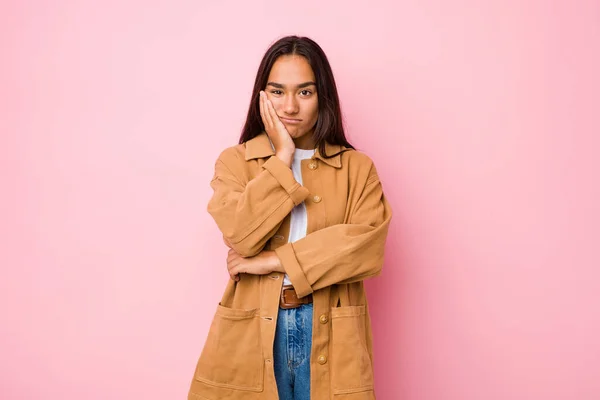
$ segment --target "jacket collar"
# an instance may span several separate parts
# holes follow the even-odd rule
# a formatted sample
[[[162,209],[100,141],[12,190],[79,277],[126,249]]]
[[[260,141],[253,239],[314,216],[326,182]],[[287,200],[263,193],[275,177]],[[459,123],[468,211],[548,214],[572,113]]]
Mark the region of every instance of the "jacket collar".
[[[276,154],[275,153],[270,140],[266,133],[263,132],[245,143],[245,159],[246,161],[254,159],[265,158]],[[349,149],[340,145],[334,145],[326,142],[325,149],[327,155],[333,157],[329,158],[325,158],[317,149],[313,158],[317,158],[329,165],[336,168],[341,168],[341,153]]]

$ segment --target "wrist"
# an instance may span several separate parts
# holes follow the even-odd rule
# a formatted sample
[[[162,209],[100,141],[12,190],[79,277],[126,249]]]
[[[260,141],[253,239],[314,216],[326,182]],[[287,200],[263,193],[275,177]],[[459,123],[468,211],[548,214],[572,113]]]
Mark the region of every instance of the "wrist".
[[[291,168],[292,162],[294,155],[294,151],[284,150],[280,151],[279,150],[276,154],[277,157],[289,167]]]
[[[272,271],[275,272],[279,272],[284,273],[286,272],[282,264],[280,259],[276,253],[275,251],[270,251],[269,255],[271,259],[272,263]]]

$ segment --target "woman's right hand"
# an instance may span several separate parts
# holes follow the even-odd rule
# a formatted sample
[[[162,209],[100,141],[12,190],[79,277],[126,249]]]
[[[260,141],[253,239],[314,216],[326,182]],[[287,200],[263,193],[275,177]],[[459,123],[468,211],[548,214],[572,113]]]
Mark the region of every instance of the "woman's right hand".
[[[292,138],[278,116],[271,102],[264,91],[260,91],[260,98],[259,103],[261,116],[266,132],[274,146],[276,155],[279,158],[287,165],[291,167],[292,160],[294,155],[295,145]]]

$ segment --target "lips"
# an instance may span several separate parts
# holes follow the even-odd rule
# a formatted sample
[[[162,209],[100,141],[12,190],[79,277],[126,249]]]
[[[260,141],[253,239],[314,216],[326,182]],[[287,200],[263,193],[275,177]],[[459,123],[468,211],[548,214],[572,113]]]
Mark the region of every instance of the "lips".
[[[299,119],[292,119],[283,117],[279,117],[281,121],[285,123],[296,124],[301,122],[301,120]]]

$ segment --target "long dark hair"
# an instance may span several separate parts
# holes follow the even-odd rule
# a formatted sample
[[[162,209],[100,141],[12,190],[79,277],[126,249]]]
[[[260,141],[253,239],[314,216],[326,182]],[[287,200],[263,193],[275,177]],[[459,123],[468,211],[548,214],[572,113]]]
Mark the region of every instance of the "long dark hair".
[[[325,154],[325,142],[354,149],[345,137],[338,93],[331,67],[325,54],[319,45],[308,37],[288,36],[277,40],[266,52],[260,64],[256,77],[246,121],[239,140],[241,144],[257,136],[265,129],[260,115],[259,102],[259,92],[265,88],[272,66],[279,57],[285,55],[301,55],[307,60],[315,75],[318,99],[318,116],[313,135],[313,139],[321,154],[327,158],[331,156]]]

